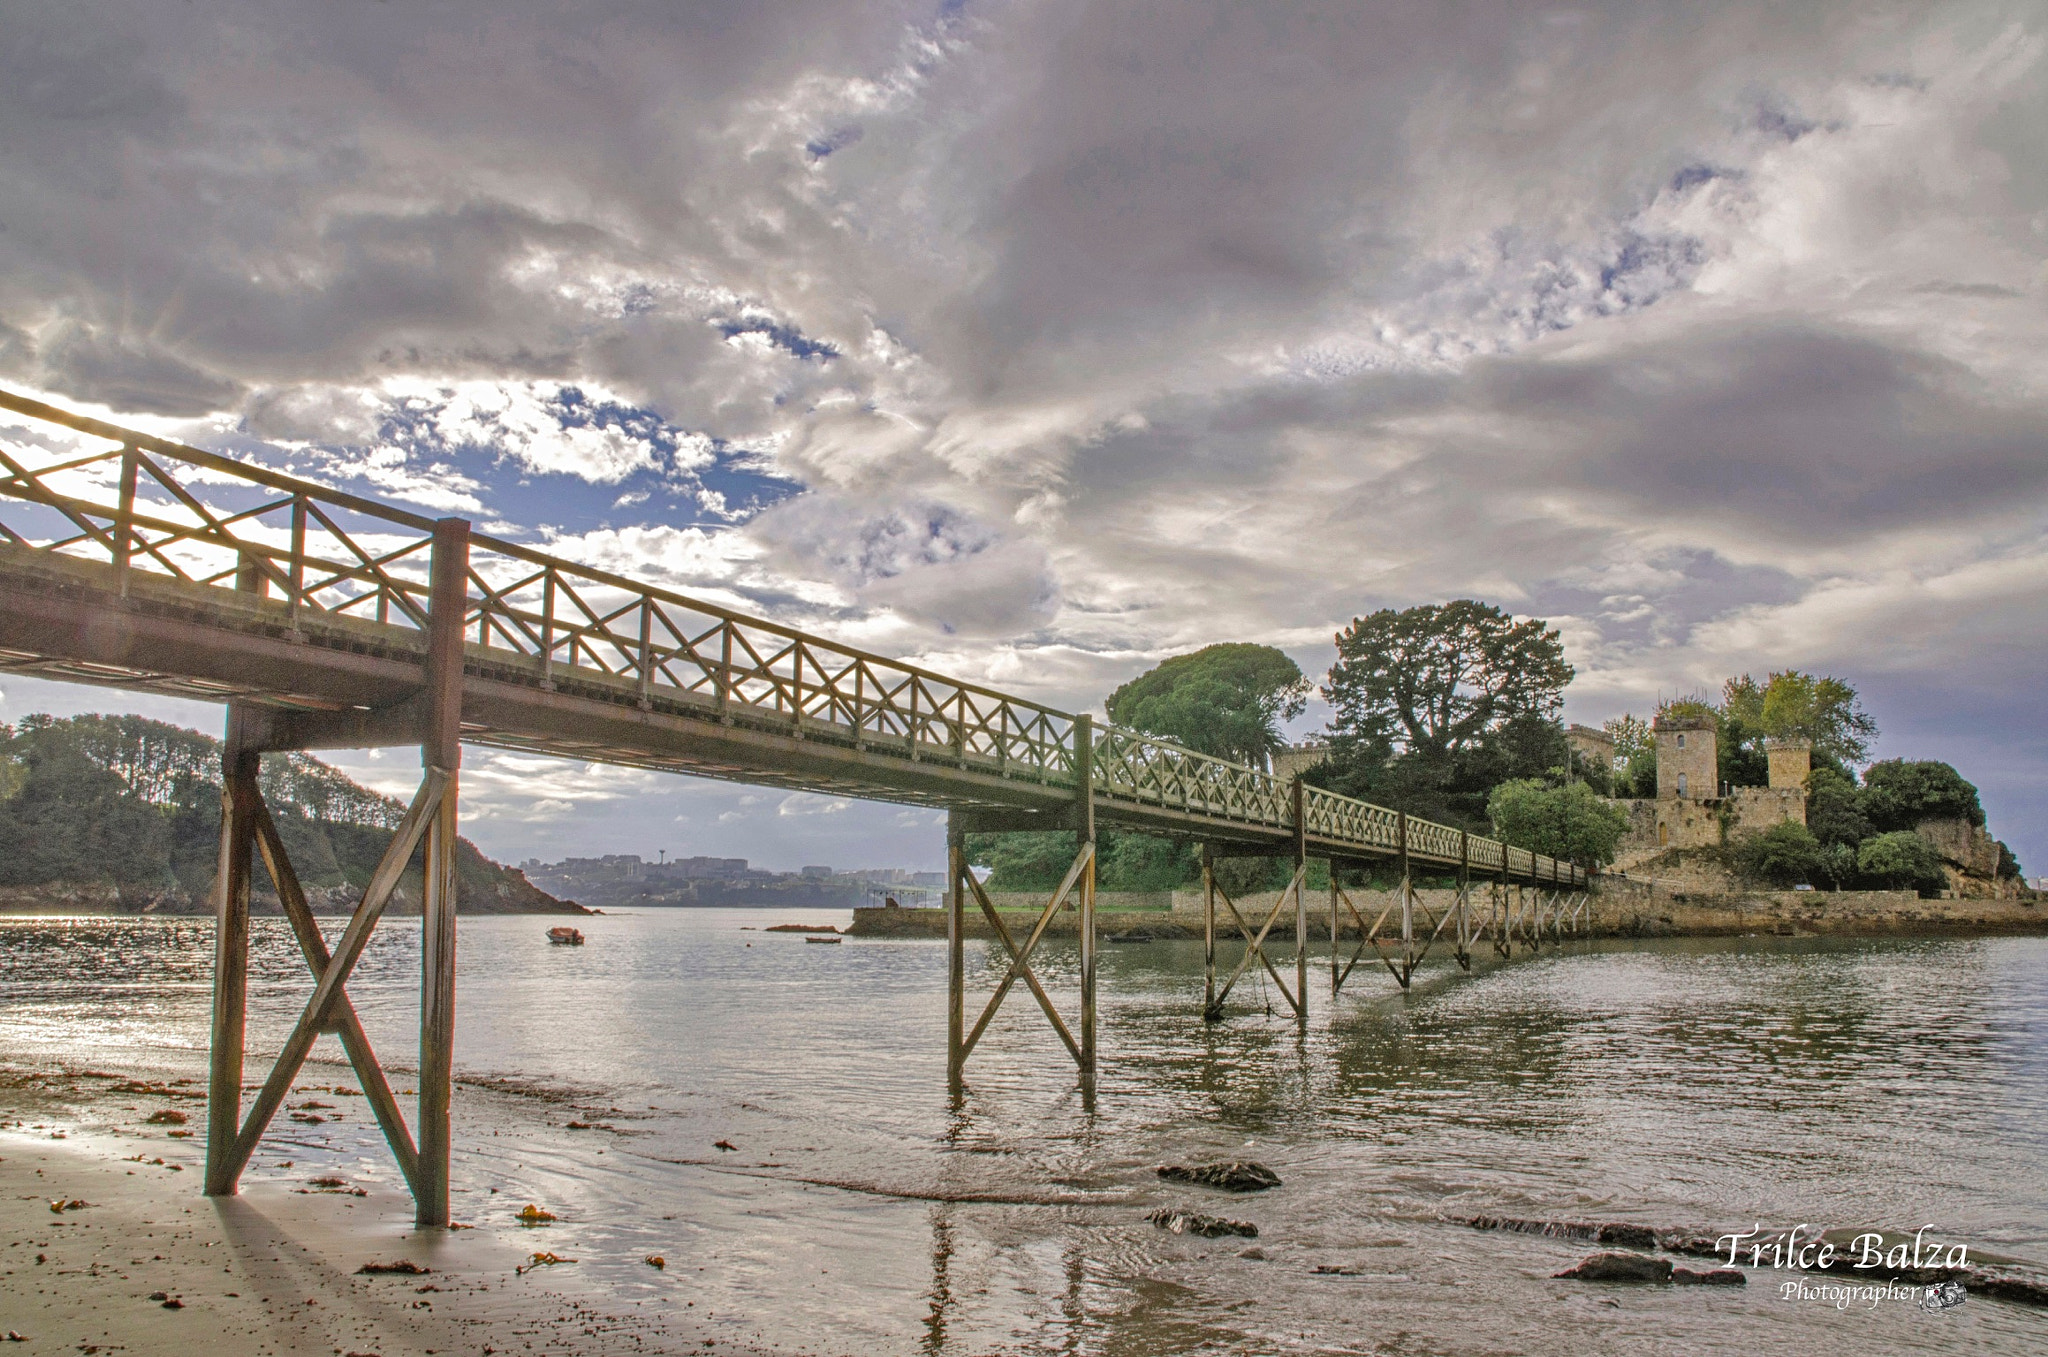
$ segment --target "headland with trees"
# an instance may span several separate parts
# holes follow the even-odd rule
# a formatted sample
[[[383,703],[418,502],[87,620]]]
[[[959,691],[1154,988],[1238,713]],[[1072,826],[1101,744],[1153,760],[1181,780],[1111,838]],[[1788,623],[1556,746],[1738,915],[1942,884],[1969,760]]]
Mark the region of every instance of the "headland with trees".
[[[1168,659],[1107,694],[1102,708],[1110,720],[1209,754],[1266,766],[1299,753],[1281,732],[1318,688],[1332,711],[1314,758],[1300,773],[1308,783],[1547,854],[1609,868],[1619,862],[1637,877],[1676,867],[1735,888],[1882,889],[2015,895],[2024,891],[2019,864],[2004,843],[1988,837],[1978,791],[1953,766],[1936,760],[1869,759],[1879,728],[1850,681],[1791,670],[1729,678],[1718,695],[1680,698],[1605,721],[1601,741],[1575,741],[1561,720],[1565,691],[1575,676],[1557,629],[1468,598],[1362,615],[1336,635],[1336,659],[1319,686],[1274,646],[1226,642]],[[1748,789],[1770,787],[1772,746],[1809,750],[1803,788],[1777,823],[1754,829],[1722,810],[1712,839],[1672,849],[1644,839],[1638,805],[1658,797],[1658,727],[1678,724],[1711,730],[1716,748],[1711,781],[1691,795],[1710,809]],[[1199,850],[1189,843],[1106,830],[1099,839],[1098,887],[1106,891],[1158,892],[1200,884]],[[968,841],[969,860],[989,870],[992,891],[1034,891],[1054,886],[1071,858],[1070,836],[1057,832],[978,835]],[[1227,891],[1282,885],[1287,869],[1271,858],[1222,859],[1217,875]]]
[[[0,909],[34,911],[208,914],[219,854],[221,741],[199,732],[139,716],[89,714],[66,718],[31,714],[12,727],[0,723]],[[260,777],[265,799],[315,912],[347,913],[355,904],[405,812],[403,804],[361,786],[311,754],[265,754]],[[457,909],[473,913],[583,913],[579,906],[553,897],[460,839],[457,856]],[[421,861],[416,852],[389,912],[419,912]],[[251,885],[254,912],[282,912],[261,870]]]

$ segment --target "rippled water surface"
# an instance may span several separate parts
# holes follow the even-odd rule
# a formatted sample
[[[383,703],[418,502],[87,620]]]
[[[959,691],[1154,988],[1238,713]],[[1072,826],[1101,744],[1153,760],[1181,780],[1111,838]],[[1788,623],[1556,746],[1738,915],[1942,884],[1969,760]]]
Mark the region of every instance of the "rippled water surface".
[[[2048,939],[1881,941],[1754,939],[1585,945],[1461,974],[1433,970],[1405,997],[1361,966],[1335,1004],[1318,955],[1305,1032],[1249,978],[1223,1024],[1202,1024],[1199,943],[1104,947],[1101,1075],[1087,1090],[1020,985],[976,1053],[958,1099],[944,1079],[944,945],[856,938],[829,948],[758,930],[776,922],[844,922],[843,912],[667,911],[581,920],[587,947],[548,947],[541,918],[464,919],[459,954],[456,1217],[493,1224],[528,1199],[550,1204],[592,1287],[676,1304],[680,1285],[743,1337],[822,1352],[1587,1352],[1807,1350],[2033,1353],[2048,1351],[2048,1313],[1978,1298],[1942,1316],[1897,1303],[1847,1310],[1782,1299],[1768,1270],[1743,1289],[1606,1288],[1550,1279],[1588,1246],[1458,1225],[1473,1214],[1626,1221],[1706,1232],[1800,1223],[1932,1231],[1982,1252],[2048,1262]],[[11,1063],[202,1071],[212,934],[205,920],[0,920],[0,1054]],[[409,1065],[417,1005],[417,920],[384,924],[349,989],[387,1064]],[[284,1156],[395,1179],[364,1114],[279,1130],[250,1173],[260,1179]],[[258,921],[250,1045],[274,1050],[309,990],[281,921]],[[1223,1156],[1259,1158],[1286,1181],[1248,1198],[1161,1183],[1155,1164]],[[1144,1219],[1158,1205],[1185,1206],[1255,1222],[1265,1259],[1240,1257],[1247,1241],[1170,1236]],[[1059,1003],[1074,1006],[1074,953],[1049,944],[1041,972]],[[993,957],[970,943],[974,1009],[999,977]],[[650,1250],[667,1254],[665,1275],[637,1265]]]

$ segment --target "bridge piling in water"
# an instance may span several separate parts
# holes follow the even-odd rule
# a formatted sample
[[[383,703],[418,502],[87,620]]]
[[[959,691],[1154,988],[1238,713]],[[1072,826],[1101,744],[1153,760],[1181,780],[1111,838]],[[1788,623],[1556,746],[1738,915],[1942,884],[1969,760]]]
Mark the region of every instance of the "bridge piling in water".
[[[1298,772],[1292,779],[1291,802],[1294,825],[1293,855],[1294,867],[1296,994],[1295,1012],[1298,1025],[1305,1029],[1308,1023],[1308,918],[1305,900],[1305,881],[1308,858],[1306,842],[1306,817],[1304,811],[1304,783]]]

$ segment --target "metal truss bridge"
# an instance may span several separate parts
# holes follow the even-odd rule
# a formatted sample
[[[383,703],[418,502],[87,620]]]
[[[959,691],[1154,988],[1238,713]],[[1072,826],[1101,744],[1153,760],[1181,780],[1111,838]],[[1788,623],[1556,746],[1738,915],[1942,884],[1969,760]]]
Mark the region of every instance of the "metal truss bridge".
[[[473,531],[463,519],[436,519],[0,391],[0,493],[0,670],[227,703],[207,1191],[228,1194],[320,1032],[340,1034],[413,1189],[423,1224],[446,1223],[455,928],[452,865],[462,742],[949,810],[950,1064],[956,1078],[1004,997],[1022,979],[1086,1074],[1095,1068],[1094,859],[1096,825],[1200,841],[1209,855],[1286,854],[1297,870],[1256,935],[1224,898],[1248,945],[1237,975],[1257,959],[1279,980],[1263,942],[1289,901],[1296,917],[1294,1012],[1306,1020],[1306,861],[1401,864],[1399,967],[1378,935],[1352,907],[1359,947],[1373,946],[1403,985],[1428,943],[1449,935],[1461,961],[1482,937],[1501,947],[1564,919],[1588,880],[1585,869],[921,668]],[[333,950],[320,936],[256,785],[261,752],[418,744],[426,771],[389,852]],[[425,948],[417,1145],[351,1009],[343,986],[408,862],[425,845]],[[246,1119],[240,1105],[250,879],[261,856],[317,982],[304,1014]],[[1075,832],[1073,866],[1025,940],[1014,938],[965,866],[967,832],[1033,829]],[[1062,906],[1079,910],[1082,996],[1077,1039],[1030,970],[1031,955]],[[963,915],[972,897],[1012,956],[1009,971],[970,1032],[964,1018]],[[1460,901],[1418,945],[1410,866],[1457,874]],[[1206,1012],[1222,1011],[1214,976],[1216,888],[1207,870],[1210,968]],[[1333,994],[1337,989],[1338,889],[1330,900]],[[1475,924],[1469,897],[1484,888],[1489,912]]]

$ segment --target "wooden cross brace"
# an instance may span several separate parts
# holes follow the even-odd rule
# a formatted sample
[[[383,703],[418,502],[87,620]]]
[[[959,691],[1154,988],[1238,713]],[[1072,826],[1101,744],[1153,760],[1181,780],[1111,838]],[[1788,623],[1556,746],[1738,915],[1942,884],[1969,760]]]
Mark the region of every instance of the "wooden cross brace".
[[[1378,943],[1378,932],[1394,909],[1391,901],[1381,912],[1372,925],[1368,926],[1348,894],[1340,886],[1335,888],[1339,898],[1358,926],[1361,940],[1349,960],[1333,980],[1332,993],[1337,993],[1368,946],[1372,946],[1381,960],[1398,981],[1399,973]]]
[[[960,870],[961,883],[967,885],[1011,958],[1010,967],[963,1043],[958,1062],[963,1065],[1017,980],[1025,982],[1060,1039],[1083,1070],[1089,1068],[1083,1052],[1029,965],[1029,960],[1061,906],[1077,884],[1092,892],[1096,848],[1091,840],[1083,844],[1057,890],[1053,894],[1023,945],[1019,946],[972,871],[965,868],[964,859]]]
[[[256,846],[271,876],[306,961],[316,980],[314,991],[231,1144],[208,1146],[207,1192],[211,1195],[230,1195],[321,1032],[337,1034],[415,1197],[420,1193],[418,1156],[413,1139],[344,987],[415,850],[433,820],[451,780],[446,770],[430,768],[376,869],[335,950],[329,953],[274,823],[252,778],[236,775],[248,786],[229,788],[231,795],[248,797]]]
[[[1255,937],[1227,894],[1219,885],[1214,887],[1216,896],[1222,900],[1248,945],[1245,953],[1205,1012],[1205,1020],[1220,1021],[1224,1002],[1234,985],[1255,958],[1261,963],[1298,1018],[1303,1013],[1301,997],[1290,990],[1264,950],[1265,939],[1289,898],[1302,890],[1308,863],[1304,860],[1299,863],[1289,885],[1280,892],[1263,925]],[[1306,940],[1297,938],[1298,947]]]

